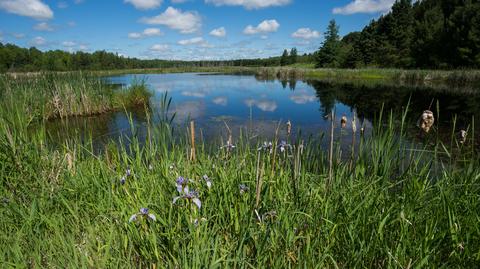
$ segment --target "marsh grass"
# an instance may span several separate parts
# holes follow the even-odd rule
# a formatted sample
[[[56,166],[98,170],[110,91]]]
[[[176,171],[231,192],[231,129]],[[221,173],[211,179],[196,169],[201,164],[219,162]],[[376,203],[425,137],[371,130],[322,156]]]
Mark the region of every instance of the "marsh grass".
[[[116,110],[121,110],[127,107],[140,106],[148,105],[151,94],[144,81],[139,80],[130,86],[120,89],[116,89],[114,85],[110,85],[102,79],[92,73],[78,72],[70,72],[66,73],[41,73],[33,75],[23,75],[14,77],[10,75],[0,75],[0,88],[1,106],[2,114],[9,113],[12,111],[21,111],[26,114],[32,120],[45,120],[75,116],[86,116],[105,113]]]
[[[404,141],[407,110],[399,122],[394,115],[380,113],[371,136],[362,136],[354,166],[350,162],[334,161],[330,167],[328,154],[316,143],[288,140],[292,145],[282,152],[278,149],[279,141],[275,137],[273,153],[258,150],[246,131],[228,140],[237,146],[232,150],[222,149],[214,143],[191,143],[191,133],[187,132],[182,136],[173,135],[169,113],[163,112],[163,120],[158,124],[149,124],[146,142],[134,136],[126,143],[106,145],[104,154],[93,155],[92,141],[70,141],[55,150],[46,146],[46,130],[40,126],[34,133],[29,130],[31,115],[21,111],[26,107],[18,106],[0,118],[0,242],[0,259],[2,267],[119,268],[141,267],[146,268],[286,268],[398,268],[475,267],[480,262],[480,214],[480,169],[477,157],[458,154],[451,165],[431,155],[425,147],[414,147]],[[192,179],[188,186],[198,191],[202,206],[199,210],[187,201],[171,202],[177,194],[175,180],[180,176]],[[141,208],[147,208],[158,220],[132,223],[127,220]],[[208,188],[202,178],[206,174],[212,181],[212,188]],[[171,100],[162,98],[163,109],[167,111]],[[189,150],[194,145],[196,154],[195,161],[190,158]],[[129,169],[124,185],[119,182]],[[448,147],[438,145],[437,151],[442,152]]]

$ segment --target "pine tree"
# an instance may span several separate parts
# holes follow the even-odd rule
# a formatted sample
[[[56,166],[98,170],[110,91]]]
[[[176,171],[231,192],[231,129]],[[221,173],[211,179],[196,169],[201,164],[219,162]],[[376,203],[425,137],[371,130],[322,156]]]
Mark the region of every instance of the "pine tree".
[[[290,54],[290,64],[294,64],[297,63],[297,59],[298,53],[296,48],[295,47],[291,49]]]
[[[280,61],[280,65],[283,66],[287,65],[289,61],[289,55],[287,50],[285,49],[281,57]]]
[[[331,20],[328,26],[327,30],[324,34],[325,38],[323,45],[319,50],[317,54],[317,62],[316,67],[339,67],[339,54],[340,46],[339,27],[336,23],[335,20]]]

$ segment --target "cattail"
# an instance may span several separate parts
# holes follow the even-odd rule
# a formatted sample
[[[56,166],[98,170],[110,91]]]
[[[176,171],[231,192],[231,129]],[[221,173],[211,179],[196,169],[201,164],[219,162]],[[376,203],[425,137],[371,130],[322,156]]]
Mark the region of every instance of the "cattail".
[[[287,134],[290,135],[291,133],[291,131],[292,125],[290,121],[291,120],[287,121],[286,126],[287,124]]]
[[[190,124],[191,145],[190,160],[195,161],[196,157],[195,150],[195,126],[194,121],[191,121]]]
[[[67,163],[67,169],[71,172],[73,172],[74,168],[74,163],[72,155],[70,153],[66,153],[65,156]]]
[[[345,115],[341,117],[341,128],[345,128],[347,123],[347,118]]]
[[[355,113],[352,120],[352,132],[355,134],[357,130],[356,120]]]
[[[464,144],[466,142],[467,134],[468,134],[465,130],[461,130],[458,135],[459,140],[460,144]]]
[[[429,110],[425,110],[420,117],[416,125],[426,133],[428,133],[433,125],[434,123],[434,117],[433,112]]]

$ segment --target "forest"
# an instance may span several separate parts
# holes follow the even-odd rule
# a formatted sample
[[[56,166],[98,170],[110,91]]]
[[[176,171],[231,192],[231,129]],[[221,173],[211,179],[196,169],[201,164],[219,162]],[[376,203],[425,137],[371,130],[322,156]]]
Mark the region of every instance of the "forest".
[[[390,11],[376,20],[372,20],[362,31],[349,33],[341,38],[339,34],[340,26],[332,19],[324,35],[324,40],[317,51],[307,54],[298,55],[297,49],[285,50],[281,56],[262,59],[242,59],[222,61],[176,61],[156,59],[147,60],[134,58],[123,57],[111,52],[101,51],[90,53],[79,51],[72,53],[60,50],[54,50],[43,52],[36,48],[22,48],[12,44],[0,44],[0,72],[32,71],[47,70],[58,71],[81,70],[99,70],[153,68],[186,67],[245,66],[282,66],[298,63],[313,64],[317,67],[342,68],[360,68],[369,67],[415,69],[472,69],[480,67],[480,0],[426,0],[413,2],[410,0],[397,0]]]
[[[480,68],[480,0],[428,0],[416,1],[413,5],[411,0],[398,0],[394,4],[390,12],[373,21],[360,32],[352,32],[339,39],[339,27],[332,19],[324,36],[325,40],[317,53],[317,67],[342,67],[347,68],[370,67],[419,68],[440,69],[473,68]]]

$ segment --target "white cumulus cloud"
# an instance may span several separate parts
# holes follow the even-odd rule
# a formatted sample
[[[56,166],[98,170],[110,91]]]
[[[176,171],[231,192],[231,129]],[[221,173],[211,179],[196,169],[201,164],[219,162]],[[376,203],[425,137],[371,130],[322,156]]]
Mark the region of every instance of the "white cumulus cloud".
[[[124,0],[125,3],[128,3],[132,4],[135,8],[143,10],[152,9],[160,7],[163,1],[164,0]]]
[[[216,37],[225,37],[226,35],[226,29],[224,27],[220,27],[220,28],[215,29],[210,32],[209,34]]]
[[[272,100],[256,100],[252,98],[250,98],[244,100],[244,104],[249,107],[255,106],[261,110],[267,112],[274,112],[277,108],[278,106],[276,102]]]
[[[21,39],[25,37],[26,35],[23,33],[14,33],[11,35],[18,39]]]
[[[357,13],[376,13],[380,12],[383,13],[389,11],[396,0],[352,0],[354,1],[342,7],[338,7],[333,9],[333,13],[336,14],[349,15]]]
[[[247,9],[258,9],[270,7],[275,6],[283,6],[288,4],[292,2],[291,0],[205,0],[206,3],[211,3],[217,6],[227,5],[234,6],[242,6]]]
[[[205,43],[204,39],[201,37],[196,37],[194,38],[183,40],[178,41],[178,44],[181,45],[193,45]]]
[[[227,106],[228,104],[228,98],[224,96],[220,96],[215,98],[211,101],[215,104],[222,106]]]
[[[38,31],[54,31],[54,29],[51,25],[46,22],[43,22],[36,24],[33,28]]]
[[[280,24],[275,20],[264,20],[264,21],[259,24],[259,25],[255,27],[251,25],[249,25],[244,29],[243,33],[248,35],[259,34],[264,34],[274,32],[276,32],[280,26]]]
[[[163,33],[157,28],[148,28],[141,32],[133,32],[128,34],[128,37],[132,39],[138,39],[155,36],[161,36]]]
[[[151,51],[160,52],[164,52],[169,50],[169,46],[166,44],[154,44],[150,49]]]
[[[33,38],[30,43],[31,45],[38,46],[42,46],[46,45],[47,42],[45,38],[38,36],[34,38]]]
[[[48,5],[39,0],[0,0],[0,8],[10,13],[23,16],[30,17],[37,19],[49,19],[53,18],[53,12]]]
[[[159,25],[164,25],[172,29],[177,30],[184,34],[193,33],[199,30],[201,26],[202,22],[200,15],[195,12],[189,11],[183,12],[180,10],[172,7],[168,7],[164,12],[157,16],[144,18],[140,20],[146,24]]]
[[[71,48],[72,47],[76,46],[76,43],[72,41],[64,41],[63,43],[62,41],[62,46]]]
[[[289,99],[293,101],[294,103],[302,105],[305,104],[312,102],[314,102],[317,100],[316,96],[310,93],[305,90],[298,90],[295,94],[290,96]]]
[[[292,34],[292,37],[297,38],[308,40],[309,39],[319,38],[320,37],[320,33],[318,31],[312,30],[309,28],[300,28]]]

